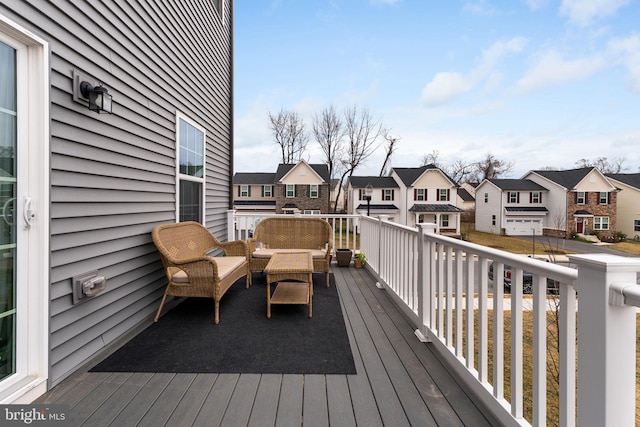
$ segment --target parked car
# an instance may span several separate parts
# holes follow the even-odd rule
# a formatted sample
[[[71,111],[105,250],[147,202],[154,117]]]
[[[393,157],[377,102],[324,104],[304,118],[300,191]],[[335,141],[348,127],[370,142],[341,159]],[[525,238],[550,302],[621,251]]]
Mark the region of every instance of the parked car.
[[[533,279],[533,275],[531,272],[523,271],[523,294],[532,294]],[[512,271],[511,266],[504,264],[504,276],[503,281],[505,290],[510,292],[511,286]],[[556,281],[551,279],[547,279],[547,294],[558,294],[559,290],[559,283]],[[492,262],[489,267],[488,276],[490,280],[494,280],[494,263]],[[540,259],[548,262],[546,259]]]

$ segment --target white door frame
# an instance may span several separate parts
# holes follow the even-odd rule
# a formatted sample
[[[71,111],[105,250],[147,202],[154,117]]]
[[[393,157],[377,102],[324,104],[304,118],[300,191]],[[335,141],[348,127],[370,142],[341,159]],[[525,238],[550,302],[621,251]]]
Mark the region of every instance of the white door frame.
[[[29,403],[46,391],[49,366],[49,193],[50,86],[49,46],[46,41],[4,16],[0,14],[0,41],[15,48],[17,52],[17,87],[18,91],[17,108],[18,136],[18,184],[14,218],[16,222],[18,251],[16,255],[16,276],[19,284],[16,294],[16,373],[0,382],[0,404],[19,403]],[[35,214],[30,227],[26,229],[24,196],[31,197],[31,208]]]

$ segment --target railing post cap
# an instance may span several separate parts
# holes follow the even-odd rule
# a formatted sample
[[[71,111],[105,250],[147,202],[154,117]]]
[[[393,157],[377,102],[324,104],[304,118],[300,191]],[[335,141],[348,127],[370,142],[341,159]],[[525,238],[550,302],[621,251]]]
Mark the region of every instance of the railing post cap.
[[[420,223],[416,224],[420,229],[422,233],[434,233],[437,227],[438,226],[434,223]]]
[[[634,272],[640,270],[640,258],[636,257],[627,257],[616,255],[599,253],[601,254],[576,254],[568,255],[570,262],[579,266],[590,268],[601,271]]]

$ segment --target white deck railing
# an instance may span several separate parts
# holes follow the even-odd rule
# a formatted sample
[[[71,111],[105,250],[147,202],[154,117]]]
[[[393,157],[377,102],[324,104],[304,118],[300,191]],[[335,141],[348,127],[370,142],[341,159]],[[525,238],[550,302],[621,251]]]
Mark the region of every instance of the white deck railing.
[[[636,284],[636,275],[640,270],[640,258],[605,255],[573,255],[568,257],[576,269],[548,263],[435,234],[435,224],[421,224],[418,229],[391,223],[386,218],[321,216],[340,224],[351,224],[358,234],[350,235],[349,242],[367,255],[367,267],[415,325],[417,336],[435,347],[450,366],[505,425],[547,425],[547,279],[559,282],[559,293],[551,307],[558,313],[559,392],[553,398],[559,402],[559,426],[575,426],[579,417],[582,425],[609,427],[635,425],[636,306],[640,303],[640,288]],[[524,352],[523,313],[532,309],[532,352]],[[531,299],[522,297],[524,271],[533,275],[533,294]],[[511,295],[506,299],[503,294],[503,273],[505,265],[511,266]],[[525,394],[524,364],[532,366],[531,391]],[[505,349],[505,309],[510,311],[510,347]],[[239,226],[246,215],[235,214],[234,237],[247,228]],[[488,269],[492,261],[495,279],[493,291],[489,291]],[[577,289],[580,295],[580,316],[577,316]],[[526,420],[525,403],[532,409]],[[509,382],[505,386],[505,374],[511,372]],[[505,399],[506,387],[511,398]]]

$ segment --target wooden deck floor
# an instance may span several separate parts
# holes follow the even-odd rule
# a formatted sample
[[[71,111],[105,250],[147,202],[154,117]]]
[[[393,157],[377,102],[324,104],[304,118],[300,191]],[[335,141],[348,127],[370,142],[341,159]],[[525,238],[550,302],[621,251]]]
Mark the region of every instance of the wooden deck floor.
[[[40,398],[36,403],[67,405],[69,425],[104,426],[307,426],[488,426],[497,424],[455,380],[442,365],[428,344],[420,343],[413,333],[413,329],[387,296],[385,291],[376,288],[374,279],[364,270],[333,266],[358,375],[191,374],[103,373],[77,372]]]

